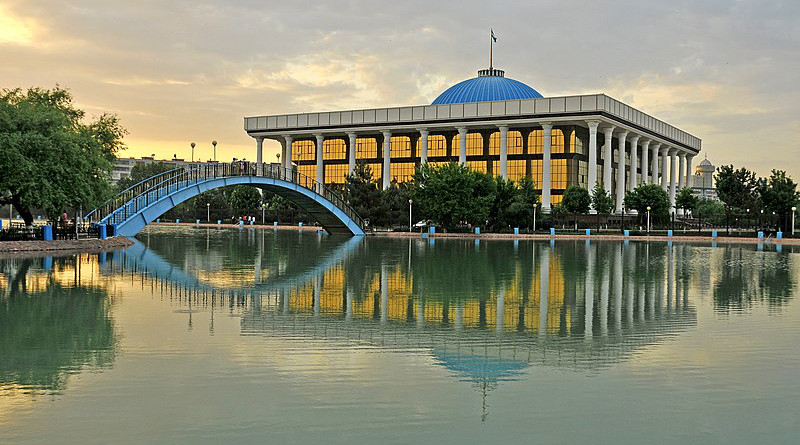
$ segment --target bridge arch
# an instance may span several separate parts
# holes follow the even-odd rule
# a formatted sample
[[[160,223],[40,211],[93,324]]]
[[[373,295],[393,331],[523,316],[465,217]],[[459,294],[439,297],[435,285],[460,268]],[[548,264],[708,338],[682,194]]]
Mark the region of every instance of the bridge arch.
[[[174,169],[145,180],[121,193],[103,206],[91,212],[86,216],[103,224],[115,225],[115,234],[123,236],[133,236],[150,223],[179,204],[200,194],[217,188],[236,185],[251,185],[274,193],[286,199],[311,215],[328,233],[359,236],[364,235],[364,224],[361,219],[340,196],[323,185],[293,170],[273,165],[258,165],[250,163],[233,164],[213,164]]]

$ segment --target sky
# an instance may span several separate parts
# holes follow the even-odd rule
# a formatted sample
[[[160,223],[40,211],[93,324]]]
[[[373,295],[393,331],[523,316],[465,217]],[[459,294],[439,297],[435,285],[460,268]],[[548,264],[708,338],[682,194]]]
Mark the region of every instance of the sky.
[[[773,168],[783,169],[800,180],[800,3],[796,1],[649,0],[591,1],[552,0],[540,1],[322,1],[230,0],[226,1],[84,0],[0,0],[0,88],[61,86],[72,90],[76,104],[93,117],[106,112],[118,114],[129,133],[122,156],[191,157],[190,141],[197,142],[195,159],[211,159],[211,140],[219,141],[217,159],[255,158],[255,141],[243,131],[243,116],[254,115],[427,104],[450,85],[473,76],[488,65],[489,28],[498,36],[493,60],[508,76],[529,84],[545,96],[605,93],[703,139],[703,152],[715,165],[745,166],[764,176]],[[279,145],[265,141],[265,160],[273,160]]]

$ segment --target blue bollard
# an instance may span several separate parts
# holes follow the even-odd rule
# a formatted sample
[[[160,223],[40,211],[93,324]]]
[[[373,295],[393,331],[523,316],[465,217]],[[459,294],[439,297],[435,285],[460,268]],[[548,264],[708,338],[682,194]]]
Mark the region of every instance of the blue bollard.
[[[159,218],[155,221],[158,223],[160,223],[160,218]]]
[[[196,221],[196,225],[198,226],[200,225],[200,221],[198,218]]]
[[[674,236],[673,235],[673,230],[668,230],[667,232],[667,236],[670,237]]]
[[[37,219],[36,217],[37,220],[41,220],[41,215],[37,215]]]
[[[303,227],[303,223],[302,221],[298,223],[299,228],[300,227]]]
[[[222,222],[221,220],[217,220],[217,225],[220,226],[221,226]]]
[[[102,224],[98,226],[99,232],[99,239],[103,240],[107,239],[107,230],[106,225]]]
[[[436,232],[435,226],[430,226],[429,229],[429,234],[435,234]]]
[[[477,236],[478,235],[480,234],[480,227],[476,227],[474,228],[474,232]]]
[[[757,235],[759,239],[763,239],[764,235],[764,232],[762,231],[758,231]]]
[[[176,224],[180,223],[180,219],[176,219],[175,223],[176,221]]]
[[[587,229],[589,228],[585,229],[585,234],[586,236],[590,236],[591,234],[591,229]]]
[[[278,222],[276,221],[274,221],[273,226],[278,226]]]
[[[245,221],[241,220],[239,222],[239,227],[242,228],[244,224],[244,222]]]
[[[254,225],[254,220],[250,220],[250,225]]]
[[[46,226],[43,226],[43,240],[46,241],[53,241],[53,230],[52,226],[48,225],[44,225]]]
[[[630,236],[630,232],[627,228],[625,231],[624,229],[624,235],[625,237],[629,237]]]
[[[780,231],[776,233],[776,239],[782,239],[782,232]]]
[[[514,235],[519,235],[519,229],[520,228],[516,227],[514,229]]]
[[[555,235],[555,228],[552,228],[551,226],[550,231],[550,235],[553,236]]]
[[[711,232],[711,236],[712,238],[716,238],[718,237],[718,233],[717,230],[712,230]]]

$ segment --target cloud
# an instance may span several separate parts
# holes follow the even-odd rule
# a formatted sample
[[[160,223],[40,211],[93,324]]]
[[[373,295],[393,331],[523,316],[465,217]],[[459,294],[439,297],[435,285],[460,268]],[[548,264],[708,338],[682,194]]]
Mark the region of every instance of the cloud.
[[[795,86],[800,67],[800,3],[751,0],[620,1],[612,3],[546,0],[531,2],[499,0],[490,5],[476,0],[430,2],[419,0],[399,2],[352,0],[337,2],[222,1],[90,0],[69,4],[52,0],[0,0],[0,59],[0,86],[69,86],[79,104],[92,106],[91,112],[117,112],[130,132],[128,155],[150,154],[156,145],[165,155],[189,156],[188,141],[219,140],[227,157],[237,156],[236,150],[251,150],[255,143],[242,130],[242,116],[428,103],[450,85],[470,77],[488,64],[488,28],[493,28],[500,39],[495,47],[495,64],[509,76],[529,84],[546,96],[605,92],[700,137],[712,162],[747,165],[764,174],[777,165],[800,179],[800,133],[795,116],[800,115],[800,90]]]

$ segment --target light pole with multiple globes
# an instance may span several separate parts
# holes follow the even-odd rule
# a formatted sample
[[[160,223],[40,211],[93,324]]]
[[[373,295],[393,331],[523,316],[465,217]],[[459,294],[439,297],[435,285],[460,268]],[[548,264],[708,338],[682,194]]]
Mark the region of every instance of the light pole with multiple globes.
[[[216,152],[217,141],[216,140],[212,140],[213,152],[213,161],[215,162],[217,161]]]
[[[191,159],[193,163],[194,161],[194,150],[196,145],[195,142],[191,142],[190,144],[191,150]]]

